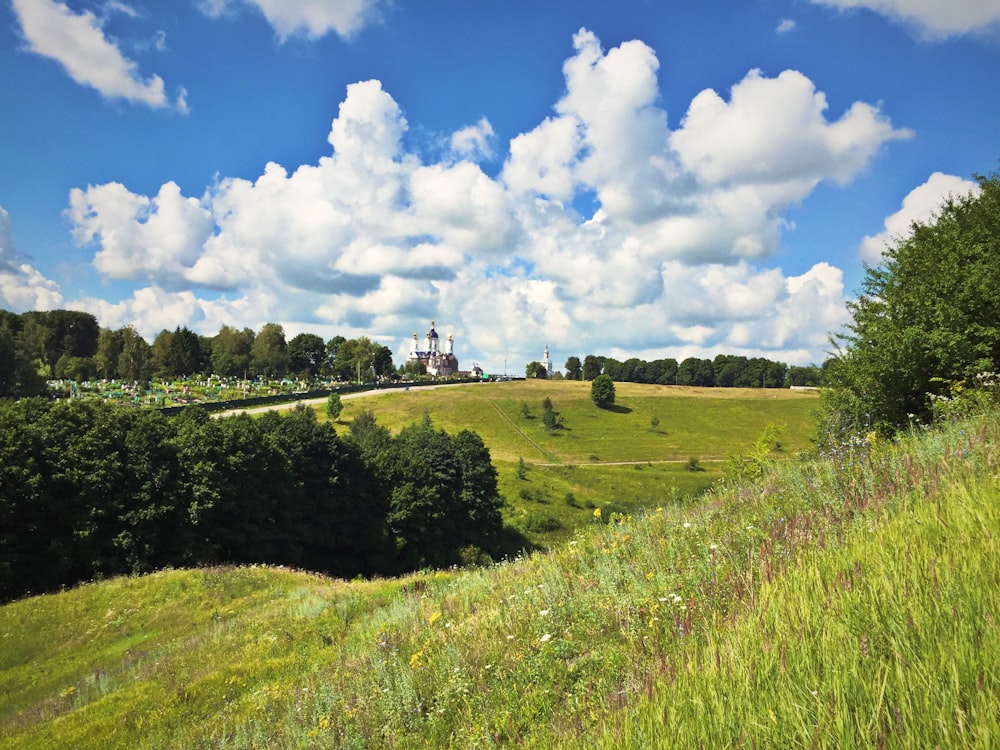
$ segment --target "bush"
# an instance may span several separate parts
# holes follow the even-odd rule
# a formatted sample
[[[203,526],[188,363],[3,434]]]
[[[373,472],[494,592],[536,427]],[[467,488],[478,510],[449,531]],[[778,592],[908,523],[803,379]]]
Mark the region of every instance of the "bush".
[[[614,383],[610,376],[602,374],[595,377],[592,382],[591,393],[591,400],[600,408],[605,408],[615,403],[615,388]]]
[[[548,514],[542,513],[531,513],[525,518],[524,525],[524,529],[530,533],[546,533],[562,529],[563,525],[559,520]]]

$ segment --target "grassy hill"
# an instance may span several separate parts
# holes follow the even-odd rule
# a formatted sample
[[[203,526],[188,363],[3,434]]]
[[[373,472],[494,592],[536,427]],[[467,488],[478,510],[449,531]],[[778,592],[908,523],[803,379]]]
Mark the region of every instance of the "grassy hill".
[[[723,476],[723,458],[755,440],[770,423],[781,428],[781,447],[773,456],[789,457],[809,448],[816,431],[816,393],[778,389],[697,388],[616,383],[616,403],[612,409],[598,409],[590,399],[590,382],[528,380],[399,392],[391,391],[364,398],[345,400],[340,428],[343,432],[357,411],[371,409],[380,423],[395,431],[429,414],[435,425],[453,433],[468,428],[481,435],[498,470],[500,491],[510,505],[506,519],[537,543],[548,544],[568,539],[574,529],[589,522],[594,511],[630,513],[696,497]],[[542,421],[543,402],[548,397],[562,421],[562,429],[547,431]],[[526,466],[525,479],[519,479],[516,470],[521,459]],[[689,471],[690,459],[695,458],[701,471]],[[323,419],[324,407],[315,408]]]
[[[598,518],[554,551],[479,570],[430,572],[394,580],[342,582],[293,571],[259,568],[165,571],[143,578],[105,581],[0,607],[0,745],[13,748],[312,747],[881,747],[994,747],[1000,735],[1000,453],[1000,422],[994,417],[890,444],[867,442],[844,447],[826,460],[781,463],[761,484],[721,489],[694,506],[653,508],[646,516]]]

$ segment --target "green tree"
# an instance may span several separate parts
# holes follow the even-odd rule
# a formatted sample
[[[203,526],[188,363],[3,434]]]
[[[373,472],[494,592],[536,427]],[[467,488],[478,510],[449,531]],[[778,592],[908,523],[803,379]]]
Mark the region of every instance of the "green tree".
[[[566,374],[566,378],[570,380],[582,380],[582,365],[580,359],[576,356],[569,356],[565,364]]]
[[[677,376],[677,381],[680,385],[699,386],[715,386],[715,377],[712,360],[691,357],[682,361],[678,367]]]
[[[334,421],[338,420],[342,412],[343,407],[340,395],[336,393],[332,393],[327,397],[326,408],[326,413],[329,418]]]
[[[1000,371],[1000,174],[977,178],[979,190],[968,196],[946,200],[935,217],[927,223],[913,225],[909,234],[887,247],[881,263],[867,269],[859,296],[848,305],[853,318],[846,332],[834,338],[839,350],[826,372],[830,391],[824,396],[829,430],[875,429],[888,433],[915,421],[930,421],[932,399],[949,396],[953,386],[980,373]]]
[[[526,378],[531,379],[545,379],[547,376],[547,370],[544,365],[537,361],[531,361],[526,367]]]
[[[121,355],[122,345],[122,335],[120,330],[116,331],[101,328],[98,337],[97,350],[94,356],[94,364],[97,375],[102,378],[113,379],[118,377],[118,361]]]
[[[151,351],[149,345],[133,326],[129,325],[120,330],[122,345],[117,368],[120,376],[125,382],[142,383],[148,382],[151,376]]]
[[[255,336],[253,330],[249,328],[239,330],[224,324],[213,339],[211,361],[213,373],[221,377],[238,378],[246,378],[250,370],[250,363],[251,351]]]
[[[602,374],[595,377],[592,382],[591,393],[591,399],[599,408],[606,408],[615,403],[615,388],[614,383],[610,376]]]
[[[319,376],[326,359],[326,344],[319,335],[307,333],[300,333],[292,338],[288,343],[287,349],[289,360],[289,369],[292,374],[308,379],[314,379]]]
[[[586,355],[583,363],[582,372],[583,381],[592,381],[602,372],[603,364],[602,359],[594,355]]]
[[[23,324],[19,316],[0,309],[0,398],[39,395],[45,392],[46,382],[39,372],[20,336]]]
[[[271,379],[284,377],[288,371],[289,359],[283,326],[273,323],[265,323],[257,334],[251,347],[251,357],[250,368],[253,375]]]
[[[334,367],[337,376],[343,380],[363,382],[370,382],[374,379],[390,375],[393,367],[391,350],[365,337],[342,341],[337,348]]]
[[[195,374],[203,369],[203,358],[199,338],[196,333],[185,327],[177,326],[174,331],[163,330],[155,337],[151,350],[153,372],[163,378],[183,377]]]

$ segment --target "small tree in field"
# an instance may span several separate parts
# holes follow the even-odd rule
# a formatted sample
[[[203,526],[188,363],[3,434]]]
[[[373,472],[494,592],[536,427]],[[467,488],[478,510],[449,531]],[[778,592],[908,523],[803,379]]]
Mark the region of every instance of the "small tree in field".
[[[331,393],[327,399],[326,408],[326,413],[330,420],[334,421],[338,420],[342,412],[342,403],[339,394]]]
[[[604,374],[596,376],[592,382],[591,393],[591,400],[600,408],[606,408],[615,403],[615,388],[614,383],[610,376]]]

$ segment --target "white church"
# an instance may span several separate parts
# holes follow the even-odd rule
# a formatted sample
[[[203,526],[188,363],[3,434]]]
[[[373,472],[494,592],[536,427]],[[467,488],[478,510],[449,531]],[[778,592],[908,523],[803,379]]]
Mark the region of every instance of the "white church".
[[[418,334],[414,332],[410,349],[407,359],[411,362],[420,361],[424,366],[427,374],[434,376],[449,376],[459,372],[459,364],[453,350],[454,346],[453,337],[450,333],[442,345],[438,334],[435,329],[435,322],[431,320],[431,327],[422,342],[418,339]]]

